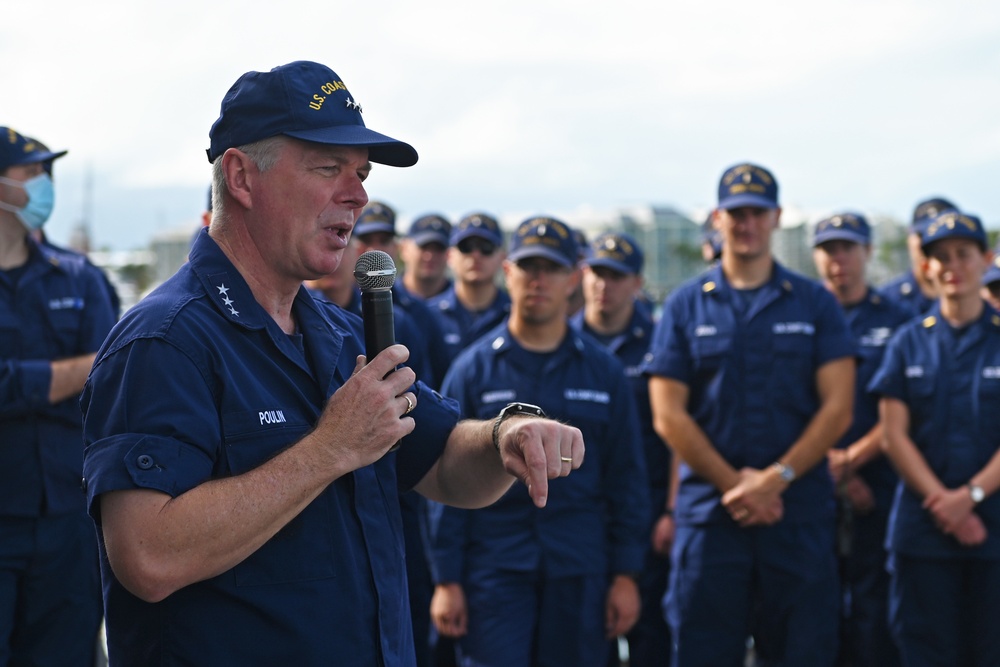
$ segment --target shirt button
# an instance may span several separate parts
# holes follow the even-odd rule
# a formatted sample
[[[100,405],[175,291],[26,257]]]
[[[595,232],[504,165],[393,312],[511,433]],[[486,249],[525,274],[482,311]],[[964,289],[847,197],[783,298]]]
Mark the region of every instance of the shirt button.
[[[154,463],[153,458],[148,455],[140,455],[137,460],[138,467],[143,470],[147,470],[153,467]]]

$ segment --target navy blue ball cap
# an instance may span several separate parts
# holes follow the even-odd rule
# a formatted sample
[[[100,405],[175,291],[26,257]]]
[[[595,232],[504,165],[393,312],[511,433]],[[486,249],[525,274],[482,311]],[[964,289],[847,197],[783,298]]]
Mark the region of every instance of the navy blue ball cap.
[[[410,145],[366,128],[362,115],[362,108],[337,74],[324,65],[307,61],[297,61],[273,69],[269,72],[247,72],[234,83],[223,99],[220,115],[210,130],[210,147],[207,152],[209,161],[213,162],[228,149],[279,135],[325,144],[369,148],[369,161],[399,167],[411,166],[417,162],[417,153]]]
[[[921,234],[933,218],[942,213],[948,211],[959,211],[958,207],[948,200],[940,197],[932,197],[918,203],[914,210],[911,221],[910,231],[914,233]]]
[[[565,223],[550,217],[540,216],[527,219],[521,223],[511,238],[510,251],[507,258],[513,262],[532,257],[543,257],[565,267],[575,267],[578,261],[578,248],[573,232]]]
[[[419,247],[433,242],[448,247],[452,227],[451,223],[440,214],[427,214],[416,219],[410,226],[407,236]]]
[[[951,210],[942,212],[931,219],[921,235],[921,249],[926,256],[930,248],[935,242],[951,238],[962,238],[975,241],[984,252],[988,248],[987,236],[980,220],[977,216],[964,214],[958,211]]]
[[[605,267],[626,275],[636,275],[641,274],[644,262],[643,252],[634,238],[627,234],[610,232],[599,235],[591,244],[589,256],[584,260],[584,264],[591,267]]]
[[[65,155],[68,151],[53,152],[39,142],[23,135],[8,127],[0,127],[0,171],[4,171],[10,167],[14,166],[44,162],[49,162]]]
[[[356,236],[362,236],[369,233],[386,232],[395,235],[395,225],[396,215],[394,209],[382,202],[376,201],[370,201],[362,210],[357,219],[352,233]]]
[[[476,212],[463,217],[454,228],[450,237],[450,246],[456,246],[465,239],[475,237],[481,238],[499,247],[503,247],[503,236],[496,218],[486,213]]]
[[[720,180],[718,194],[718,208],[727,210],[746,206],[769,209],[778,209],[778,185],[772,174],[765,168],[749,163],[742,163],[727,169]]]
[[[859,213],[845,212],[831,216],[822,220],[816,225],[813,244],[814,248],[829,241],[840,240],[866,245],[870,245],[871,239],[871,231],[870,226],[865,217]]]

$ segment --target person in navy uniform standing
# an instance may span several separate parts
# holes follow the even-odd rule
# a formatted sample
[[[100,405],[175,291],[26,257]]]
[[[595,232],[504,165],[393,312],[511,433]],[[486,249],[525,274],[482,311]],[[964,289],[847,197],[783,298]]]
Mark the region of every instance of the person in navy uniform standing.
[[[757,659],[768,665],[832,665],[837,645],[838,588],[834,546],[833,485],[825,461],[826,452],[847,429],[851,420],[856,348],[837,303],[823,287],[776,264],[770,252],[770,236],[779,223],[778,186],[770,171],[746,162],[726,170],[720,182],[715,222],[723,237],[721,262],[668,296],[643,370],[649,375],[655,428],[682,461],[675,511],[676,532],[665,608],[672,633],[674,667],[743,665],[748,635],[753,635]]]
[[[419,216],[412,222],[406,235],[399,244],[399,253],[406,270],[400,278],[403,288],[412,296],[422,300],[426,300],[445,291],[452,284],[447,275],[447,256],[452,225],[444,216],[434,213]]]
[[[449,371],[441,391],[460,402],[463,414],[473,418],[503,409],[538,410],[581,429],[588,447],[585,463],[569,478],[552,482],[552,499],[544,514],[537,512],[521,489],[513,489],[492,506],[471,512],[445,507],[432,536],[432,565],[437,583],[431,615],[440,633],[458,638],[459,664],[470,666],[527,667],[534,665],[575,667],[606,666],[609,639],[626,633],[639,617],[640,601],[636,582],[648,543],[646,475],[633,397],[619,362],[595,341],[567,326],[568,301],[579,280],[576,244],[566,224],[544,216],[523,221],[514,234],[504,273],[512,304],[510,318],[460,354]]]
[[[627,636],[631,667],[651,667],[664,664],[670,652],[669,629],[660,610],[668,579],[670,547],[673,539],[673,498],[669,492],[671,464],[670,450],[654,430],[647,381],[641,372],[641,365],[649,347],[654,323],[647,308],[636,306],[642,287],[643,252],[636,240],[628,234],[608,232],[597,237],[592,243],[583,264],[584,309],[569,319],[572,327],[595,338],[620,360],[636,400],[648,478],[650,502],[650,522],[647,527],[650,546],[639,580],[642,610],[639,620]],[[618,650],[614,647],[611,665],[618,666]]]
[[[923,233],[931,220],[940,213],[951,210],[959,210],[950,200],[938,197],[933,197],[918,203],[914,210],[906,241],[910,267],[907,271],[890,280],[880,287],[879,292],[884,298],[904,306],[915,316],[926,312],[934,303],[937,296],[932,283],[923,273],[924,256],[921,249]]]
[[[859,213],[845,212],[821,220],[816,226],[813,243],[815,264],[821,280],[841,306],[859,350],[854,399],[854,417],[849,429],[828,454],[828,463],[838,494],[838,553],[840,561],[842,599],[840,664],[855,667],[891,667],[900,663],[888,626],[888,574],[885,568],[887,556],[884,543],[891,500],[898,478],[881,450],[882,430],[878,415],[878,399],[867,392],[867,385],[881,362],[887,342],[899,326],[910,318],[910,311],[881,297],[866,282],[866,266],[871,254],[871,229],[865,217]]]
[[[83,461],[82,428],[78,399],[97,351],[116,320],[107,289],[97,269],[87,264],[81,256],[71,255],[35,241],[30,232],[42,229],[55,201],[50,172],[51,162],[67,153],[49,151],[11,128],[0,128],[0,397],[0,599],[0,664],[92,665],[102,610],[96,540],[80,488]]]
[[[228,91],[210,135],[214,207],[210,230],[196,239],[188,263],[123,317],[100,350],[83,396],[87,500],[99,531],[111,665],[197,664],[210,665],[284,664],[413,667],[415,659],[407,595],[398,489],[414,488],[438,500],[468,507],[489,504],[505,492],[516,476],[528,483],[533,503],[547,504],[550,478],[567,475],[584,460],[579,430],[538,418],[458,422],[457,407],[420,382],[406,366],[406,347],[393,345],[366,361],[361,318],[313,298],[301,282],[336,270],[366,196],[364,184],[373,163],[410,167],[418,158],[412,146],[365,128],[360,105],[337,74],[319,63],[299,61],[264,72],[245,73]]]
[[[464,216],[451,233],[448,260],[454,279],[453,284],[441,294],[428,300],[429,307],[439,316],[450,361],[469,345],[507,318],[510,310],[510,298],[497,284],[497,276],[506,257],[502,233],[495,217],[480,212]]]
[[[891,515],[888,539],[891,577],[890,621],[905,667],[960,665],[972,667],[996,666],[1000,652],[1000,604],[1000,500],[996,494],[1000,479],[1000,318],[979,295],[980,281],[991,259],[985,233],[978,220],[953,210],[935,216],[924,232],[925,270],[938,291],[938,301],[924,317],[910,321],[894,336],[868,389],[879,396],[886,451],[900,475]]]

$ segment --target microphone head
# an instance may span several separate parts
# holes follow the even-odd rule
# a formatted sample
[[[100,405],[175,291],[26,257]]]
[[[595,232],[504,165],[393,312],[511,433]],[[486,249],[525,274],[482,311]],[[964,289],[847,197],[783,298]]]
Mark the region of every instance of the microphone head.
[[[370,250],[361,254],[357,259],[354,270],[354,277],[362,292],[385,290],[391,289],[394,284],[396,275],[396,268],[390,255],[380,250]]]

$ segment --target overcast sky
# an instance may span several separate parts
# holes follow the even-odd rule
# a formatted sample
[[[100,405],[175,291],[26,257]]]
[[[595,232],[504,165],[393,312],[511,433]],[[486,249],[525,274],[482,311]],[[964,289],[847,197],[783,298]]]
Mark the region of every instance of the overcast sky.
[[[844,208],[908,219],[915,202],[932,195],[946,196],[995,227],[1000,218],[1000,3],[984,0],[843,0],[819,3],[766,0],[573,2],[548,0],[378,2],[227,1],[173,0],[169,3],[37,1],[6,3],[0,29],[0,123],[70,153],[56,167],[57,206],[48,229],[53,239],[63,242],[85,211],[85,181],[92,180],[90,210],[96,247],[143,248],[158,230],[192,228],[204,206],[211,172],[204,151],[224,93],[241,74],[307,58],[334,68],[363,107],[367,126],[415,145],[421,161],[409,170],[377,166],[368,182],[369,196],[393,204],[403,221],[433,210],[455,217],[478,208],[512,219],[539,213],[571,216],[643,204],[669,205],[694,215],[713,205],[719,176],[731,164],[749,159],[772,169],[779,181],[782,202],[815,218]]]

